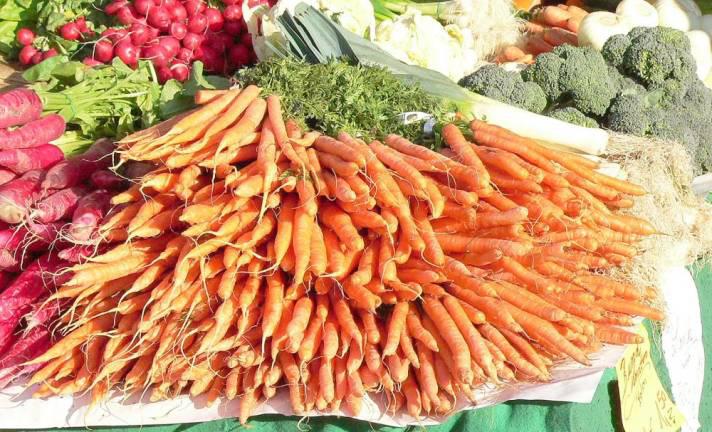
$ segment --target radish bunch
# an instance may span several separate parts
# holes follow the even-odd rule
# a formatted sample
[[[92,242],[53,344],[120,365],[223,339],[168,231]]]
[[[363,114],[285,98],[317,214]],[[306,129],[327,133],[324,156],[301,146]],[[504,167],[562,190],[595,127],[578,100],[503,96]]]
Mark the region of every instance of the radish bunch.
[[[58,55],[58,51],[54,48],[51,48],[44,50],[37,49],[33,44],[36,37],[35,33],[30,28],[22,28],[17,31],[16,37],[18,42],[22,47],[19,53],[19,60],[22,65],[26,66],[38,64],[45,59]]]
[[[105,13],[114,16],[125,28],[109,28],[101,33],[102,38],[96,43],[90,63],[107,63],[116,55],[126,64],[135,65],[140,58],[150,60],[156,68],[158,79],[162,82],[172,78],[182,82],[189,77],[192,62],[198,60],[203,62],[207,71],[215,73],[226,74],[255,61],[251,37],[242,18],[242,0],[224,0],[224,9],[209,7],[203,0],[135,0],[131,2],[124,0],[116,0],[105,7]]]
[[[106,139],[98,140],[82,155],[66,159],[60,147],[48,143],[63,135],[65,125],[63,118],[53,113],[41,118],[42,106],[39,96],[31,90],[21,88],[0,95],[0,200],[0,388],[19,375],[30,372],[21,364],[47,349],[51,341],[48,326],[60,311],[57,304],[44,304],[44,300],[53,288],[63,282],[67,274],[63,272],[69,265],[96,251],[95,230],[109,209],[111,190],[123,187],[123,181],[108,170],[114,143]]]

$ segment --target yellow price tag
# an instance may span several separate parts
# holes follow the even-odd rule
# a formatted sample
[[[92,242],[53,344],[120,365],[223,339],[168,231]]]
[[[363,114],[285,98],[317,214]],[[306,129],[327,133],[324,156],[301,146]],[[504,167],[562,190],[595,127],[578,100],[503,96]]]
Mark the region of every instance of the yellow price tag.
[[[685,421],[683,415],[669,397],[662,385],[654,367],[650,353],[650,342],[645,328],[641,323],[636,330],[644,339],[643,343],[636,345],[631,345],[616,366],[621,404],[622,423],[626,432],[677,432]]]

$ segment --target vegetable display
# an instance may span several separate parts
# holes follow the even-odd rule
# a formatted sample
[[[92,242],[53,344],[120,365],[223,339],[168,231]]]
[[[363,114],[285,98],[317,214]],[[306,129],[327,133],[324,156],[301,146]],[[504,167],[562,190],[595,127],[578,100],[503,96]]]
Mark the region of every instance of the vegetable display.
[[[0,239],[0,388],[20,377],[31,373],[38,368],[24,364],[51,346],[52,335],[50,327],[61,312],[61,304],[57,302],[45,302],[50,293],[68,279],[71,274],[62,271],[97,250],[94,234],[109,203],[109,192],[103,188],[121,188],[124,182],[106,170],[112,161],[113,143],[106,139],[98,141],[84,154],[64,159],[65,151],[71,154],[72,148],[68,143],[61,147],[49,143],[58,139],[64,133],[65,123],[61,116],[50,114],[40,118],[43,109],[41,98],[31,90],[21,88],[0,94],[0,125],[15,129],[0,129],[0,169],[2,176],[0,183]],[[115,178],[114,182],[98,181],[101,174]],[[98,215],[93,221],[87,220],[87,214]],[[91,246],[82,246],[86,241],[91,241]]]
[[[465,133],[453,123],[441,129],[446,146],[439,154],[394,134],[368,144],[341,132],[336,138],[303,129],[283,118],[279,96],[259,97],[260,89],[252,86],[225,92],[204,91],[197,96],[205,106],[123,139],[120,151],[124,160],[154,161],[158,167],[111,201],[117,206],[99,230],[116,243],[107,252],[73,268],[72,278],[50,297],[70,304],[65,336],[29,365],[45,364],[31,379],[37,397],[89,392],[95,404],[117,387],[128,393],[150,392],[151,401],[182,394],[207,395],[208,405],[221,396],[241,398],[239,418],[244,424],[257,404],[285,385],[295,414],[343,409],[352,415],[359,413],[365,394],[386,398],[389,410],[415,416],[449,413],[459,397],[475,401],[474,391],[484,384],[521,380],[548,381],[554,361],[569,357],[582,364],[605,343],[638,343],[641,337],[618,327],[630,325],[633,315],[660,320],[664,314],[645,303],[656,298],[653,289],[642,289],[598,272],[621,266],[636,256],[638,241],[657,231],[645,220],[619,212],[645,192],[639,186],[595,172],[596,164],[573,154],[552,150],[483,121],[472,121]]]

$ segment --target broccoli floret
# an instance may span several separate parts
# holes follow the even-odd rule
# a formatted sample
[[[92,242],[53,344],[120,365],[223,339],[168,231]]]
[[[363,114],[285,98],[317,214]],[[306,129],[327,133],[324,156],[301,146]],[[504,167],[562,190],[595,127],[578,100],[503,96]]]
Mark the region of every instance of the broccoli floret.
[[[565,61],[561,67],[559,83],[563,92],[570,96],[576,108],[586,114],[594,116],[601,116],[606,113],[611,101],[615,97],[616,91],[608,74],[608,69],[605,61],[600,53],[589,47],[580,48],[563,45],[556,48],[553,52],[559,54]]]
[[[657,103],[660,107],[665,108],[671,107],[680,104],[683,100],[687,91],[687,83],[673,79],[668,79],[659,84],[651,84],[649,90],[654,94],[657,99]]]
[[[510,103],[516,106],[535,113],[540,113],[547,107],[547,99],[545,93],[539,85],[533,82],[520,82],[515,84],[514,90],[510,96]]]
[[[540,86],[544,92],[547,98],[550,102],[554,102],[558,100],[562,93],[559,84],[559,77],[561,65],[564,63],[563,59],[552,53],[544,53],[537,56],[535,63],[531,65],[520,73],[524,81],[534,82]]]
[[[650,120],[648,114],[648,107],[644,96],[640,94],[624,94],[614,99],[605,118],[605,126],[614,131],[640,136],[644,136],[650,128]]]
[[[562,108],[556,109],[547,114],[549,116],[570,123],[589,128],[595,128],[599,126],[596,120],[587,116],[575,108],[571,107]]]
[[[517,84],[522,82],[521,76],[517,73],[507,71],[493,64],[481,67],[471,74],[462,78],[459,82],[460,85],[474,92],[482,95],[502,102],[509,103],[511,95]]]
[[[671,141],[679,142],[684,145],[689,154],[693,156],[698,152],[699,141],[697,136],[687,119],[682,116],[682,112],[677,110],[651,109],[649,113],[650,123],[649,135]]]
[[[646,92],[646,89],[632,78],[622,74],[614,67],[609,65],[608,70],[608,74],[616,96],[623,94],[642,94]]]
[[[604,58],[608,63],[617,68],[620,67],[623,62],[624,54],[631,44],[630,38],[626,35],[612,35],[605,43],[602,48],[601,53]]]
[[[695,64],[690,52],[690,46],[689,41],[683,32],[674,29],[663,27],[653,27],[655,28],[633,29],[628,35],[631,40],[631,44],[625,52],[623,56],[622,66],[627,73],[641,80],[645,85],[660,84],[670,77],[684,82],[695,76]]]
[[[698,79],[695,79],[688,85],[686,93],[682,102],[684,106],[697,111],[706,113],[712,111],[712,89],[706,87],[704,83]],[[710,117],[707,117],[709,122]]]

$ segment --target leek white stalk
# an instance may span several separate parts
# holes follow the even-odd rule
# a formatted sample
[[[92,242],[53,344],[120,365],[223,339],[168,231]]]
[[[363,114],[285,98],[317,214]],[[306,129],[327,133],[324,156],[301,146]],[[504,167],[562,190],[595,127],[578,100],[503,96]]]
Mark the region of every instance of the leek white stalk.
[[[657,11],[654,6],[644,0],[624,0],[617,5],[616,12],[617,14],[626,18],[635,26],[646,27],[654,27],[658,26],[659,17]]]
[[[669,27],[683,31],[688,31],[698,28],[701,12],[698,6],[691,0],[656,0],[654,5],[658,13],[659,20],[658,23],[659,26]]]
[[[588,46],[592,47],[598,51],[600,51],[605,43],[611,36],[619,34],[627,34],[635,25],[626,17],[611,12],[603,11],[598,11],[589,14],[581,21],[578,32],[578,40],[579,46]]]
[[[605,153],[609,140],[609,134],[604,130],[597,128],[587,128],[576,125],[514,107],[479,95],[473,94],[468,106],[459,108],[466,114],[510,130],[522,136],[536,140],[546,145],[557,147],[562,147],[568,150],[593,155],[599,155]]]
[[[700,80],[706,79],[712,67],[712,45],[709,37],[706,32],[699,30],[693,30],[686,33],[687,36],[690,41],[691,53],[696,62],[697,70],[696,68],[697,75]]]

